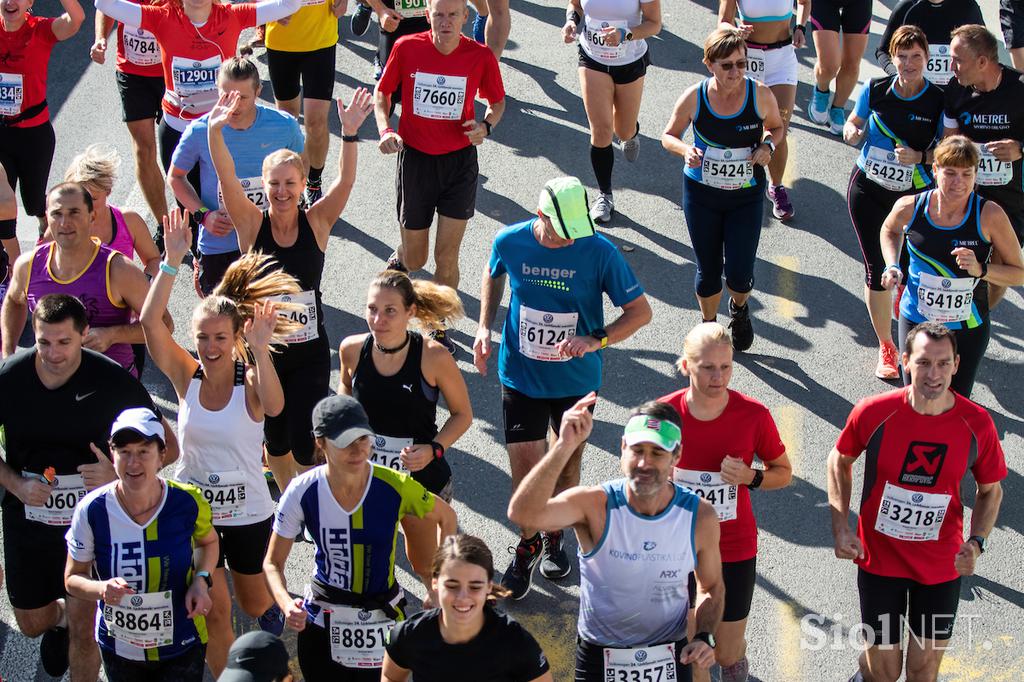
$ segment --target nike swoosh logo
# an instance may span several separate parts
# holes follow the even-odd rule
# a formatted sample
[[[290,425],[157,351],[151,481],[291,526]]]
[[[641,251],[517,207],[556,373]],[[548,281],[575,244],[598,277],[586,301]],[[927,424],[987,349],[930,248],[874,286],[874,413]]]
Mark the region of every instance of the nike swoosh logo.
[[[76,401],[80,401],[83,400],[96,393],[96,391],[94,391],[84,394],[77,394],[77,392],[75,397]]]

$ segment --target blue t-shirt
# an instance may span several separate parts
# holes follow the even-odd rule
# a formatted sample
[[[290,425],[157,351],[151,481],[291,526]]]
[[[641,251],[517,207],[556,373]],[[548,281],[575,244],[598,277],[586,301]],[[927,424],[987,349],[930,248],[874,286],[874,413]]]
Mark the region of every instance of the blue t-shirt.
[[[238,130],[227,125],[222,128],[224,139],[235,163],[237,175],[250,198],[263,209],[267,208],[262,188],[262,165],[266,156],[280,149],[289,149],[300,154],[304,146],[304,138],[297,120],[289,114],[257,103],[255,121],[248,129]],[[217,176],[209,153],[208,136],[208,113],[191,122],[183,134],[172,156],[172,165],[180,170],[189,171],[199,163],[201,185],[200,196],[204,206],[212,210],[220,207]],[[234,232],[222,237],[215,236],[200,228],[199,249],[201,253],[210,255],[228,253],[239,250],[237,236]]]
[[[503,326],[503,339],[498,360],[499,379],[505,385],[532,398],[557,398],[583,395],[600,387],[603,361],[601,350],[567,360],[556,359],[555,344],[571,335],[586,335],[604,327],[603,294],[607,294],[615,307],[623,307],[644,293],[631,269],[613,244],[601,234],[576,240],[572,245],[560,248],[547,248],[538,243],[533,232],[533,219],[504,228],[494,240],[488,269],[492,278],[508,274],[511,292],[509,310]]]

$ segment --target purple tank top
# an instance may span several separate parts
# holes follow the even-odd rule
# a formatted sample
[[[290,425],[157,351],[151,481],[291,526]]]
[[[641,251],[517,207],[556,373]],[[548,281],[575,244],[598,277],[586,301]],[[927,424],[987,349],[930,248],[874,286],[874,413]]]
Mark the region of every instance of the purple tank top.
[[[108,205],[112,218],[112,240],[106,245],[110,248],[121,253],[131,262],[134,257],[134,241],[121,210],[115,207]]]
[[[103,327],[130,324],[132,316],[131,308],[114,304],[110,299],[108,285],[110,261],[117,252],[93,239],[96,251],[88,266],[78,276],[66,281],[56,280],[49,268],[52,251],[56,246],[52,242],[36,247],[34,251],[27,291],[29,311],[33,313],[39,299],[48,294],[58,293],[72,295],[81,300],[86,309],[90,326]],[[137,370],[134,366],[134,355],[130,344],[118,343],[108,348],[105,354],[137,376]]]

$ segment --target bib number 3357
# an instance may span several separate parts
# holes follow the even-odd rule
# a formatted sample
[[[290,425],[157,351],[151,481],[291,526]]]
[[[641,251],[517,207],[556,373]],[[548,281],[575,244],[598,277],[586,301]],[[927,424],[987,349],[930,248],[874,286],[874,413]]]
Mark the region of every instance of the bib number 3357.
[[[673,682],[677,679],[676,670],[675,645],[671,643],[657,646],[622,649],[605,648],[604,682]]]

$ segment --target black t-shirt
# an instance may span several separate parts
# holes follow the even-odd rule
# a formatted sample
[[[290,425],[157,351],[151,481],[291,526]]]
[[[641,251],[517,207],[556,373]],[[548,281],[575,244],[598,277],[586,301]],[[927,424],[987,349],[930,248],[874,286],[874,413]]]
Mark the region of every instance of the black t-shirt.
[[[922,29],[930,46],[941,45],[948,47],[951,41],[950,33],[957,27],[969,24],[985,24],[979,4],[974,0],[945,0],[938,5],[928,0],[904,0],[894,8],[875,54],[879,64],[888,75],[896,75],[896,70],[888,51],[892,36],[897,29],[904,25],[915,25]]]
[[[439,625],[441,610],[435,609],[421,612],[396,625],[390,633],[386,649],[392,660],[401,667],[412,671],[415,682],[450,682],[454,677],[481,682],[526,682],[538,678],[550,669],[543,651],[530,633],[508,615],[496,611],[489,606],[484,609],[485,621],[481,632],[471,641],[461,644],[449,644],[443,640]]]
[[[144,407],[155,410],[153,401],[143,385],[116,362],[94,351],[83,349],[80,366],[65,384],[51,391],[43,385],[35,369],[36,350],[17,353],[0,364],[0,425],[4,427],[6,463],[18,473],[25,471],[40,474],[48,467],[53,467],[57,475],[76,474],[78,466],[97,461],[88,444],[92,443],[109,454],[108,443],[111,425],[123,410],[133,407]],[[6,494],[2,505],[6,522],[26,521],[23,505],[13,494]],[[34,527],[45,528],[40,524],[27,521]]]

